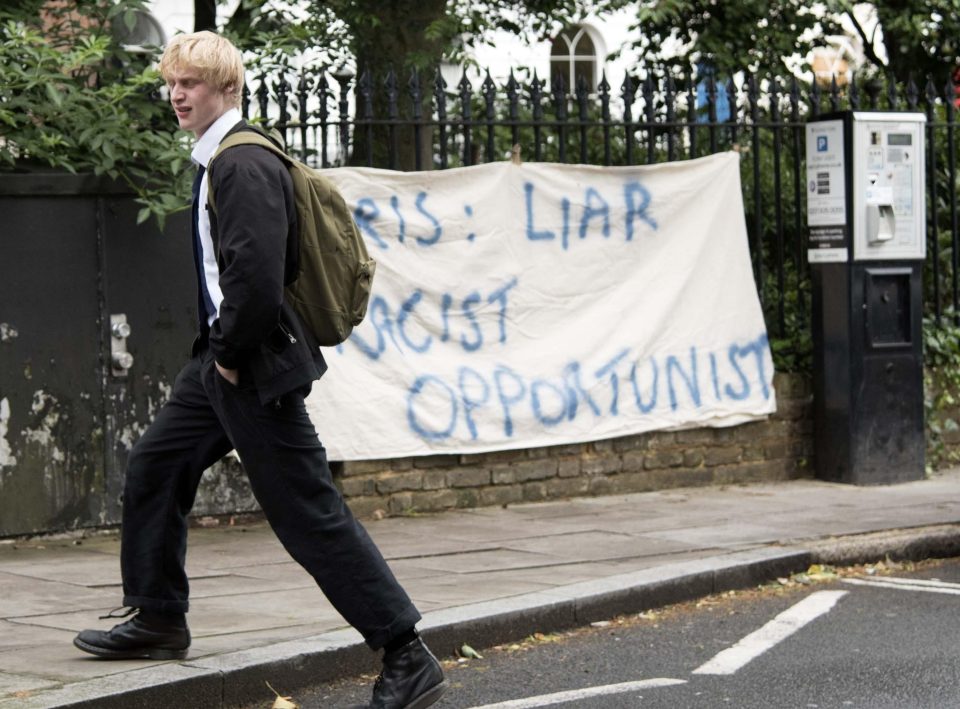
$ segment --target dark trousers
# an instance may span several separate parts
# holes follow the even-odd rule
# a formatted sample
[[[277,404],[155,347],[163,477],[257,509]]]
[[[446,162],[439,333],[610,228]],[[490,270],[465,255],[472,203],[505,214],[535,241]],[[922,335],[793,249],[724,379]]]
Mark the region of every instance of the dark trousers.
[[[130,453],[124,492],[121,561],[125,605],[158,612],[187,612],[189,587],[184,567],[187,542],[187,521],[203,471],[235,447],[262,510],[287,552],[311,574],[337,611],[376,649],[415,624],[421,617],[391,572],[375,544],[350,512],[332,481],[325,451],[304,406],[304,391],[287,393],[274,404],[261,406],[256,391],[244,381],[242,369],[240,386],[230,384],[216,371],[210,352],[202,349],[177,376],[171,397]]]

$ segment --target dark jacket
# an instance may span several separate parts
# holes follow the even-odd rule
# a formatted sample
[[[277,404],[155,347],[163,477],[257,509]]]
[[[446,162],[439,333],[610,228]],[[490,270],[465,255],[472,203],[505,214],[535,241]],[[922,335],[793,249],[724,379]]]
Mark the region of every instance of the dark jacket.
[[[215,209],[210,211],[211,233],[219,267],[219,283],[223,296],[218,317],[210,328],[209,347],[217,362],[226,369],[239,369],[241,380],[253,381],[262,403],[266,404],[295,389],[307,387],[324,373],[326,366],[320,350],[284,297],[284,286],[296,279],[298,264],[298,239],[293,184],[288,169],[279,157],[257,145],[241,145],[227,150],[215,158],[208,174],[208,188],[212,193]],[[241,122],[228,135],[247,126]]]

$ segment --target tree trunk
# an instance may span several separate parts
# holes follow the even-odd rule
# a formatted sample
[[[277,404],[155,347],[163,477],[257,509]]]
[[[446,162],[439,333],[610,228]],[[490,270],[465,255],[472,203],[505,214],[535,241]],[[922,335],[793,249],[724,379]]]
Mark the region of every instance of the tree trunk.
[[[355,115],[358,122],[354,135],[350,164],[407,170],[431,169],[433,126],[415,124],[414,102],[409,85],[412,70],[416,68],[419,76],[420,98],[420,123],[432,120],[433,92],[437,69],[447,42],[444,38],[428,39],[425,35],[426,28],[445,16],[446,0],[409,0],[405,2],[386,3],[369,1],[357,3],[364,8],[351,24],[358,70],[355,98]],[[386,84],[391,68],[394,72],[396,97],[395,105],[391,107]],[[364,81],[370,90],[368,100],[363,91]],[[386,123],[391,117],[391,108],[394,112],[393,126]],[[376,17],[376,23],[366,22],[372,16]],[[416,138],[419,134],[419,162]]]
[[[195,15],[194,28],[195,32],[206,30],[216,32],[216,0],[194,0],[194,11]]]

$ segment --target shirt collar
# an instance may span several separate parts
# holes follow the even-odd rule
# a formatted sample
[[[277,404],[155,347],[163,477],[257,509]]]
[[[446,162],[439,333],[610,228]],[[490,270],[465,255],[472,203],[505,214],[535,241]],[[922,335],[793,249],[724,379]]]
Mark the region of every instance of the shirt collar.
[[[225,136],[242,118],[240,111],[236,108],[231,108],[216,120],[196,143],[191,153],[192,161],[206,168],[210,160]]]

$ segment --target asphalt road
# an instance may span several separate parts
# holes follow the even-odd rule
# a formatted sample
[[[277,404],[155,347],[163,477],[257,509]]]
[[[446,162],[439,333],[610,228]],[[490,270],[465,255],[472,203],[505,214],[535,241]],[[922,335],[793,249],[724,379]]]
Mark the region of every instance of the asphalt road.
[[[480,650],[484,658],[445,662],[451,689],[437,707],[506,709],[541,706],[601,708],[634,707],[705,708],[834,707],[943,709],[960,706],[960,665],[957,639],[960,634],[960,558],[938,563],[882,567],[873,574],[866,569],[844,570],[838,578],[828,573],[756,590],[738,592],[611,621],[609,625],[532,638],[515,644]],[[304,709],[341,707],[368,699],[371,677],[311,688],[292,697]],[[272,701],[250,706],[270,708]]]

